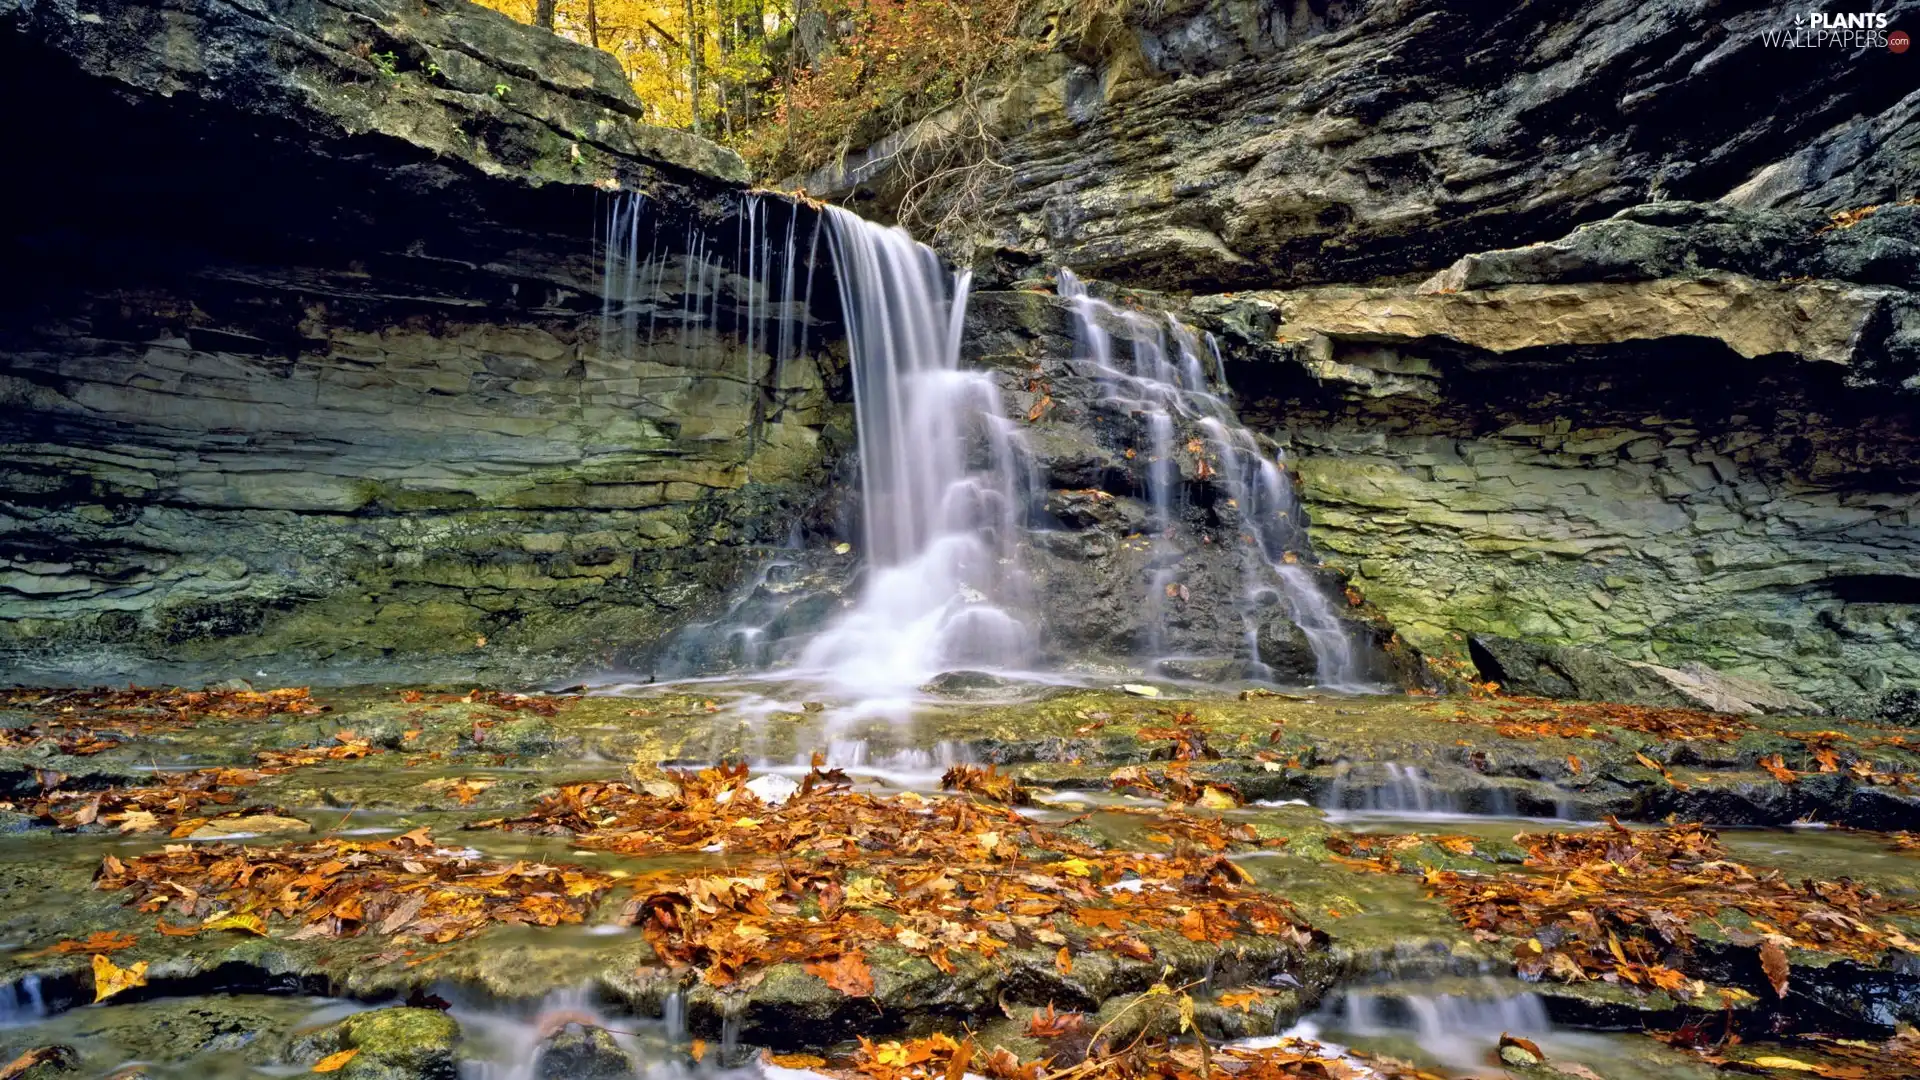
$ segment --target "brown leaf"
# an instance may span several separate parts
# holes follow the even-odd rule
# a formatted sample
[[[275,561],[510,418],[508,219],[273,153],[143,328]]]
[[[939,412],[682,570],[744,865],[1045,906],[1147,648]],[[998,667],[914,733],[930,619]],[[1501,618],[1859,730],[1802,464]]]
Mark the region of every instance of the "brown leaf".
[[[54,1067],[53,1071],[64,1071],[72,1065],[73,1051],[65,1046],[54,1045],[30,1049],[21,1054],[0,1069],[0,1080],[16,1080],[38,1065],[47,1064]]]
[[[1546,1056],[1535,1042],[1523,1037],[1517,1037],[1503,1032],[1499,1039],[1498,1047],[1515,1046],[1542,1061],[1546,1060]]]
[[[850,997],[867,997],[872,994],[874,987],[871,971],[860,952],[842,953],[829,961],[804,964],[804,970],[821,978],[830,986]]]
[[[1790,970],[1788,960],[1782,947],[1771,939],[1760,945],[1759,953],[1764,973],[1778,998],[1784,998],[1788,988]]]

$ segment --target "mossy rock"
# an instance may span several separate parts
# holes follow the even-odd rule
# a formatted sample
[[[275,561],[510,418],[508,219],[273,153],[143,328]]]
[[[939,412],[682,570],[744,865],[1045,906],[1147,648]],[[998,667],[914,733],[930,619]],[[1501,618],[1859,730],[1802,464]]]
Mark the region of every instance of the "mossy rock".
[[[456,1080],[458,1073],[455,1054],[460,1038],[460,1026],[450,1015],[434,1009],[395,1007],[361,1013],[297,1039],[289,1055],[294,1062],[309,1063],[344,1050],[359,1051],[336,1075],[341,1080]]]

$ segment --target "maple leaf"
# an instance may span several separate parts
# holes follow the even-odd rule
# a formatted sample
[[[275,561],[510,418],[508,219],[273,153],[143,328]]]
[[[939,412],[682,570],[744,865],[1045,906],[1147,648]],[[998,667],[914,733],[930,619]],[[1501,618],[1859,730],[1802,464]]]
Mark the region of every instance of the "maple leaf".
[[[871,971],[860,952],[846,952],[827,961],[804,964],[804,970],[824,980],[831,987],[850,997],[868,997],[873,993],[874,985]]]
[[[1797,782],[1798,776],[1794,771],[1787,767],[1779,754],[1774,754],[1758,760],[1757,764],[1777,781],[1784,784],[1789,784]]]
[[[1073,1012],[1058,1013],[1050,1003],[1044,1010],[1035,1010],[1030,1017],[1026,1033],[1030,1037],[1041,1039],[1061,1038],[1078,1030],[1083,1026],[1085,1019],[1084,1014]]]
[[[101,954],[97,953],[92,956],[92,965],[96,994],[96,1003],[117,995],[129,989],[147,985],[146,974],[149,965],[147,961],[139,961],[126,968],[120,968]]]
[[[28,955],[33,956],[56,955],[79,953],[104,953],[121,950],[133,946],[137,940],[133,934],[121,931],[96,931],[84,940],[64,940],[46,949]]]
[[[1275,992],[1258,988],[1247,989],[1219,994],[1216,998],[1216,1003],[1223,1008],[1236,1008],[1244,1012],[1251,1013],[1254,1006],[1259,1004]]]

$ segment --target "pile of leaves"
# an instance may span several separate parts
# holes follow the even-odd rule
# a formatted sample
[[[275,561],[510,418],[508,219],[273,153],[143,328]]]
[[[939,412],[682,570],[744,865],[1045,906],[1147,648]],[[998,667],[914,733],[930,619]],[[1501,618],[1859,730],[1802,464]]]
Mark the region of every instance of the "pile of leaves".
[[[724,850],[731,866],[726,873],[701,875],[668,868],[635,876],[626,915],[670,963],[695,967],[707,983],[728,986],[772,964],[796,961],[852,997],[872,993],[866,946],[881,942],[917,955],[949,974],[967,957],[987,959],[1008,948],[1054,950],[1057,969],[1070,975],[1076,955],[1093,950],[1151,963],[1156,934],[1214,943],[1255,936],[1277,937],[1304,948],[1315,939],[1286,902],[1251,889],[1248,875],[1224,857],[1207,851],[1161,855],[1101,850],[1002,806],[962,797],[875,796],[848,790],[835,776],[814,770],[791,797],[774,807],[755,798],[743,766],[673,774],[638,787],[623,783],[569,784],[525,817],[482,823],[487,826],[568,836],[580,847],[641,855]]]
[[[999,774],[996,767],[961,764],[949,768],[941,778],[941,789],[947,791],[959,791],[1006,805],[1029,805],[1032,801],[1031,794],[1012,777]]]
[[[1427,887],[1446,902],[1454,916],[1485,941],[1514,940],[1517,971],[1523,978],[1594,979],[1693,998],[1706,989],[1694,976],[1699,928],[1712,923],[1733,945],[1755,948],[1774,994],[1785,997],[1788,981],[1787,949],[1809,950],[1875,965],[1890,948],[1920,954],[1920,946],[1894,923],[1920,917],[1920,905],[1880,894],[1851,881],[1788,880],[1782,871],[1749,867],[1730,859],[1714,833],[1696,824],[1673,824],[1658,829],[1632,830],[1610,820],[1608,829],[1569,833],[1522,834],[1515,839],[1528,849],[1523,868],[1495,873],[1419,870]],[[1387,857],[1352,862],[1357,869],[1399,873],[1400,861]],[[1385,855],[1401,838],[1365,838]]]
[[[65,724],[84,725],[94,728],[124,726],[138,729],[159,725],[184,726],[203,719],[253,720],[282,715],[317,715],[327,710],[313,701],[309,688],[283,688],[264,691],[242,690],[190,690],[131,687],[119,690],[105,688],[64,690],[16,689],[0,694],[0,707],[36,714],[47,714]]]
[[[958,1039],[942,1033],[903,1041],[875,1042],[863,1037],[851,1057],[830,1061],[811,1055],[767,1056],[772,1064],[815,1070],[847,1080],[957,1080],[970,1074],[996,1080],[1355,1080],[1439,1080],[1402,1061],[1353,1051],[1342,1054],[1309,1040],[1289,1038],[1274,1046],[1257,1048],[1211,1047],[1201,1040],[1140,1039],[1122,1046],[1111,1045],[1103,1030],[1088,1033],[1080,1014],[1050,1014],[1036,1014],[1028,1033],[1061,1052],[1040,1061],[1024,1061],[1002,1046],[987,1052],[970,1036]],[[1182,1003],[1182,1032],[1192,1030],[1192,999],[1155,987],[1164,998]]]
[[[1467,710],[1434,704],[1429,709],[1447,708],[1443,721],[1491,726],[1503,737],[1517,739],[1560,738],[1610,738],[1604,728],[1625,729],[1665,740],[1733,742],[1752,729],[1751,723],[1738,716],[1679,708],[1643,706],[1614,703],[1575,702],[1533,697],[1499,697]]]
[[[206,821],[193,815],[210,806],[238,808],[241,791],[278,770],[231,768],[210,768],[185,772],[158,774],[156,784],[131,787],[118,787],[88,791],[57,788],[17,801],[0,802],[0,807],[26,813],[68,831],[95,824],[116,826],[122,833],[171,830],[182,836]],[[247,806],[246,812],[268,812],[272,808]]]
[[[20,800],[0,800],[0,808],[28,814],[67,831],[96,824],[116,826],[122,832],[170,831],[173,836],[186,836],[208,820],[194,815],[209,807],[236,807],[242,795],[236,789],[251,787],[267,777],[328,761],[356,759],[381,752],[352,731],[340,731],[329,745],[291,750],[260,751],[255,755],[261,764],[256,768],[222,767],[156,774],[156,784],[88,790],[61,787],[67,777],[54,771],[42,774],[43,792]],[[247,806],[244,813],[282,813],[270,806]]]
[[[37,723],[18,728],[0,728],[0,750],[33,750],[48,745],[59,753],[74,756],[89,756],[121,745],[118,739],[102,737],[87,731],[74,731]]]
[[[1897,767],[1889,767],[1884,759],[1878,761],[1867,755],[1876,750],[1912,753],[1920,748],[1911,737],[1903,733],[1859,738],[1840,731],[1822,730],[1811,732],[1787,732],[1782,734],[1801,742],[1814,765],[1808,771],[1823,774],[1842,774],[1859,783],[1896,788],[1908,794],[1920,792],[1920,775]],[[1799,777],[1777,754],[1759,762],[1761,768],[1783,783],[1794,783]]]
[[[202,720],[262,719],[279,715],[312,715],[326,710],[313,703],[307,688],[289,688],[266,691],[154,689],[18,689],[0,692],[0,709],[19,711],[35,717],[34,722],[18,728],[0,728],[0,750],[29,750],[48,746],[65,755],[86,756],[114,748],[126,738],[157,730],[176,730]]]
[[[487,861],[470,850],[440,847],[424,828],[392,839],[363,843],[335,838],[304,845],[272,848],[220,844],[166,846],[161,852],[129,858],[105,857],[95,887],[109,891],[132,890],[131,904],[162,917],[158,929],[170,935],[229,927],[237,918],[264,935],[273,919],[299,922],[291,939],[352,937],[368,930],[438,943],[456,940],[496,923],[549,926],[577,922],[616,884],[612,877],[577,868]]]

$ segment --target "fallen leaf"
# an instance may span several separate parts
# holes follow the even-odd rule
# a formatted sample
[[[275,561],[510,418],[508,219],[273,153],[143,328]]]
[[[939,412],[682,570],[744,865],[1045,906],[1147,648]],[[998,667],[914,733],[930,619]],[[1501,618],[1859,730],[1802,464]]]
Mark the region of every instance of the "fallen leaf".
[[[213,915],[202,923],[200,929],[208,931],[225,930],[241,930],[260,936],[267,936],[267,928],[264,920],[260,915],[251,913],[227,913]]]
[[[129,989],[146,985],[145,974],[149,966],[147,961],[139,961],[127,968],[121,968],[112,963],[106,956],[95,953],[92,959],[96,993],[95,1002],[103,1001]]]
[[[1777,997],[1784,998],[1788,987],[1789,977],[1789,964],[1783,948],[1774,941],[1768,940],[1760,945],[1759,953],[1763,970]]]
[[[53,1045],[34,1048],[24,1052],[0,1069],[0,1080],[15,1080],[39,1065],[46,1064],[52,1067],[49,1071],[66,1071],[73,1066],[73,1051],[65,1046]]]
[[[317,1073],[328,1073],[337,1071],[352,1061],[359,1052],[359,1047],[346,1049],[324,1057],[314,1064],[311,1071]]]
[[[850,997],[866,997],[872,994],[874,987],[871,971],[861,954],[856,951],[842,954],[828,961],[804,964],[804,970],[821,978],[830,986]]]

